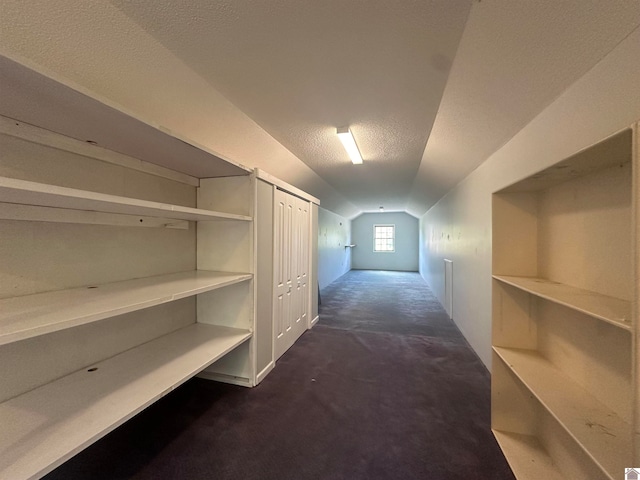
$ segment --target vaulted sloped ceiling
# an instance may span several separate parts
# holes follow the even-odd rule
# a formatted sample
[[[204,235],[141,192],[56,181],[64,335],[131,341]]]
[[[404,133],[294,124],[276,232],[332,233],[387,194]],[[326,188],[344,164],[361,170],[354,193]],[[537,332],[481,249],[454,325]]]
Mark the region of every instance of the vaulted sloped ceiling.
[[[639,25],[640,13],[637,1],[554,1],[514,2],[510,0],[448,1],[329,0],[321,2],[301,0],[190,2],[112,0],[114,4],[205,79],[361,210],[405,210],[420,216],[445,193],[512,136]],[[335,127],[350,125],[366,162],[361,166],[351,165],[335,134]]]
[[[640,25],[640,4],[639,0],[547,1],[483,0],[473,6],[444,94],[438,114],[422,157],[421,165],[406,206],[410,213],[421,215],[481,163],[511,138]],[[576,118],[576,122],[589,122],[586,118]]]
[[[473,0],[268,0],[95,0],[89,3],[82,0],[4,0],[0,17],[0,52],[28,60],[249,166],[258,166],[319,197],[324,206],[351,219],[361,211],[377,210],[379,206],[419,216],[536,116],[640,25],[639,0]],[[366,162],[362,166],[352,165],[335,134],[335,128],[350,125]]]
[[[439,1],[337,0],[316,1],[278,0],[259,2],[252,0],[231,0],[212,2],[177,2],[112,0],[114,4],[205,79],[360,209],[404,209],[436,114],[471,3],[466,0]],[[336,127],[350,125],[365,161],[360,167],[352,165],[337,138]]]

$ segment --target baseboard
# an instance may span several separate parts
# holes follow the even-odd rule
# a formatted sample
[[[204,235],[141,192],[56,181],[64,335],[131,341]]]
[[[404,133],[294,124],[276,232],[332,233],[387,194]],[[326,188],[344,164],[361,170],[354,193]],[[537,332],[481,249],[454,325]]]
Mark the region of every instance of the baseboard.
[[[318,321],[319,319],[319,315],[318,315],[313,319],[312,320],[310,324],[309,329],[313,327]]]
[[[248,378],[235,376],[211,372],[203,371],[196,375],[198,378],[202,378],[207,380],[218,381],[218,382],[230,384],[247,387],[252,387],[251,380]]]
[[[273,369],[276,363],[272,361],[257,375],[256,380],[256,385],[260,383]]]

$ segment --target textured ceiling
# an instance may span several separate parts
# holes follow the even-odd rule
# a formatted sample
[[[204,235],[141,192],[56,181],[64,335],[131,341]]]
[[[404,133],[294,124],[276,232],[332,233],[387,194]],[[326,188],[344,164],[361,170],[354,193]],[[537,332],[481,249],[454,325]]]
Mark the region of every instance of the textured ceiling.
[[[30,62],[238,162],[263,169],[320,198],[324,207],[350,218],[383,205],[388,210],[406,210],[417,217],[518,132],[640,25],[639,0],[403,0],[268,0],[193,1],[189,0],[3,0],[0,18],[0,53]],[[335,135],[336,126],[351,125],[366,162],[353,167]]]
[[[295,0],[194,2],[111,0],[113,4],[199,74],[358,208],[368,212],[383,204],[387,210],[406,210],[418,217],[517,132],[639,25],[640,13],[637,0],[555,1],[515,2],[511,0],[447,1],[328,0],[321,2]],[[352,166],[336,137],[335,127],[350,125],[365,161],[363,166]]]
[[[471,3],[467,0],[390,2],[386,0],[326,1],[274,0],[266,2],[235,0],[212,2],[139,1],[113,0],[114,4],[200,75],[354,204],[363,210],[384,208],[403,210],[420,164],[425,145],[434,120]],[[365,161],[361,166],[352,166],[335,133],[336,127],[350,125]]]

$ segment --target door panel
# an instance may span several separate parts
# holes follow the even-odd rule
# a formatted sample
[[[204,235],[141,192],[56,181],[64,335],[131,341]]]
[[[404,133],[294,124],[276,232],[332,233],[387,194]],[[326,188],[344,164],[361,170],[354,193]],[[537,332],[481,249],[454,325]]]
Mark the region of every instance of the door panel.
[[[299,218],[298,221],[298,269],[297,278],[299,294],[299,304],[300,312],[298,318],[300,333],[302,335],[308,324],[308,304],[309,306],[308,287],[309,251],[310,250],[309,233],[310,212],[309,203],[297,198]]]
[[[285,309],[284,313],[285,317],[285,333],[287,338],[284,344],[285,350],[289,348],[291,332],[294,324],[295,308],[295,294],[292,294],[292,290],[295,276],[296,264],[294,254],[296,247],[293,237],[293,230],[295,226],[295,208],[290,194],[283,192],[285,203],[285,226],[283,235],[285,246],[284,250],[285,254],[286,274],[286,283],[287,293],[285,299]]]
[[[286,306],[287,284],[286,280],[287,268],[287,255],[284,254],[286,247],[285,238],[286,226],[286,199],[281,191],[275,189],[274,202],[274,252],[283,252],[283,254],[274,254],[274,310],[273,314],[275,343],[276,347],[284,341],[285,331],[286,313]]]
[[[309,203],[276,188],[275,196],[274,219],[274,291],[274,336],[275,340],[274,351],[275,359],[279,358],[297,339],[306,330],[308,322],[309,294],[308,284],[309,254],[310,245],[309,238],[309,230],[310,212]]]

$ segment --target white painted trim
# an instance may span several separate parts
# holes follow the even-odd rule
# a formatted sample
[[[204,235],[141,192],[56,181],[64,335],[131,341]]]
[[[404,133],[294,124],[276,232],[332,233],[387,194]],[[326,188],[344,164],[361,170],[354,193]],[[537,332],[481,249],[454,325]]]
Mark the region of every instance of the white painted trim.
[[[267,365],[262,371],[257,374],[255,384],[257,385],[262,382],[263,379],[272,371],[275,366],[275,362],[271,360]]]
[[[320,205],[320,200],[303,191],[292,185],[287,183],[268,173],[260,169],[257,168],[255,169],[257,178],[261,179],[277,187],[278,188],[298,197],[315,204]]]
[[[256,276],[258,269],[257,247],[258,243],[258,233],[257,222],[253,221],[250,226],[251,232],[251,243],[249,251],[251,267],[251,272],[253,276],[251,287],[252,302],[251,303],[251,329],[253,333],[257,330],[257,297],[258,297]],[[250,354],[251,386],[258,385],[257,359],[258,349],[257,344],[257,340],[254,335],[250,341],[249,356]],[[255,171],[250,174],[250,208],[249,215],[255,220],[257,217],[257,197],[258,183]]]
[[[319,315],[318,315],[313,319],[311,320],[309,328],[310,330],[319,320]]]
[[[197,187],[200,183],[198,178],[138,159],[85,142],[16,120],[0,115],[0,133],[37,144],[88,157],[116,165]]]

